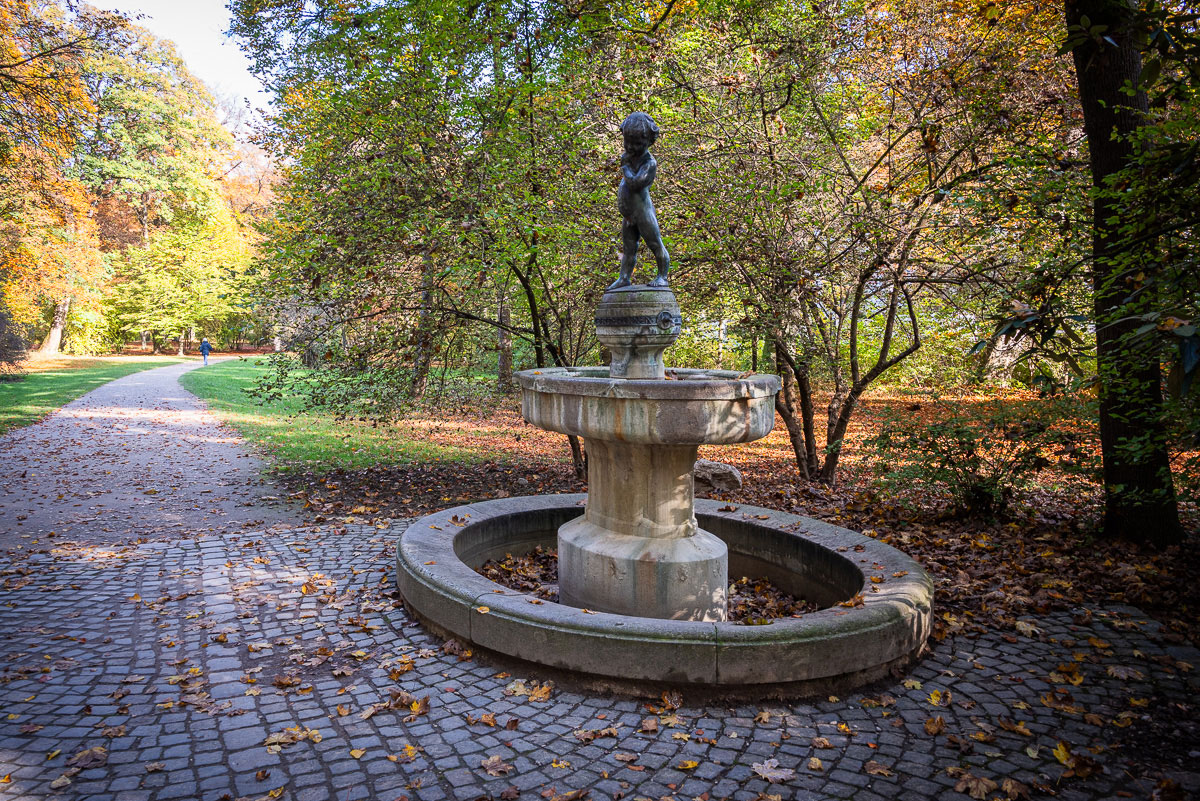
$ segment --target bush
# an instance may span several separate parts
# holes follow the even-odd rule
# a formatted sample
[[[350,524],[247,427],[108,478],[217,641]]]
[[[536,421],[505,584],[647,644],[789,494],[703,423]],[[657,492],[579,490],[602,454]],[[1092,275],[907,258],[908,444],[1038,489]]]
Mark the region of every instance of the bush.
[[[1081,443],[1090,438],[1069,426],[1090,423],[1093,416],[1090,405],[1074,397],[1034,401],[994,400],[976,401],[936,400],[932,421],[894,411],[885,416],[881,432],[867,441],[869,459],[880,472],[878,482],[890,490],[901,491],[919,488],[947,494],[959,514],[1003,516],[1016,492],[1028,486],[1044,470],[1052,469],[1066,474],[1095,476],[1095,455]]]
[[[119,352],[125,341],[118,326],[113,325],[102,312],[93,310],[79,310],[72,308],[68,317],[63,336],[63,352],[73,355],[98,355]]]

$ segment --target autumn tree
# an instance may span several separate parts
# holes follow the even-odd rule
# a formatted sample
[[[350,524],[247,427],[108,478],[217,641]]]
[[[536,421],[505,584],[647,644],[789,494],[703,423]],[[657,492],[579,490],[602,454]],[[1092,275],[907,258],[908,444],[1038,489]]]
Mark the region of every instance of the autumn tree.
[[[0,288],[6,313],[13,325],[29,331],[38,323],[43,306],[49,302],[55,309],[42,350],[57,353],[71,303],[95,304],[105,276],[85,189],[66,169],[82,126],[93,118],[94,109],[83,87],[83,63],[97,48],[116,46],[125,39],[126,20],[118,15],[82,9],[68,20],[61,6],[31,4],[24,0],[0,1]]]

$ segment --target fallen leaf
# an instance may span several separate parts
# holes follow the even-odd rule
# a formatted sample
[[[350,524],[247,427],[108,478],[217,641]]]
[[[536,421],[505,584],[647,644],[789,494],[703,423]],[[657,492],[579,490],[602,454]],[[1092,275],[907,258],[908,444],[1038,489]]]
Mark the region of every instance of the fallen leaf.
[[[157,772],[165,769],[165,762],[152,762],[144,764],[144,768],[147,773]]]
[[[889,768],[874,760],[870,760],[865,763],[864,768],[869,775],[888,777],[895,775]]]
[[[513,770],[513,765],[504,762],[502,758],[496,754],[481,761],[481,767],[485,770],[487,774],[494,777],[499,776],[506,775]]]
[[[1005,778],[1001,784],[1001,789],[1007,796],[1010,801],[1015,801],[1019,798],[1029,799],[1031,793],[1030,788],[1021,782],[1011,778]]]
[[[1121,680],[1142,680],[1144,676],[1142,672],[1134,668],[1118,665],[1111,665],[1107,667],[1108,675]]]
[[[809,758],[807,762],[807,766],[809,770],[818,772],[823,771],[823,764],[821,760],[815,756]]]
[[[68,764],[74,766],[86,769],[86,768],[97,767],[106,764],[108,757],[108,753],[106,748],[102,746],[96,746],[79,752],[68,760]]]
[[[771,783],[779,783],[787,781],[791,779],[795,776],[795,770],[788,768],[781,768],[777,759],[769,759],[762,763],[752,763],[752,770],[761,777]],[[810,769],[814,769],[819,770],[820,768],[812,768],[812,760],[810,760]]]
[[[966,773],[959,780],[955,787],[955,791],[966,793],[979,801],[986,801],[990,793],[998,788],[997,782],[985,777],[976,776],[970,773]]]

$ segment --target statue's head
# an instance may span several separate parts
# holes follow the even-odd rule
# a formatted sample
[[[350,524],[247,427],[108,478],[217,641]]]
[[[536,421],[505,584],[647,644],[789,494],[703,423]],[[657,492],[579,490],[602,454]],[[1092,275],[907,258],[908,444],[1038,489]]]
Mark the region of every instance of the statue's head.
[[[627,144],[635,141],[640,142],[645,149],[654,144],[658,137],[660,130],[652,118],[644,112],[639,111],[629,115],[619,127]]]

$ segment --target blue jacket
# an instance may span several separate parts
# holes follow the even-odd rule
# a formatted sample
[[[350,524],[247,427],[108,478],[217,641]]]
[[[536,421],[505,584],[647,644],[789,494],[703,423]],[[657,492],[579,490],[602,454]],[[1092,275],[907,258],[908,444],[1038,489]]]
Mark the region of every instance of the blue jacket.
[[[207,356],[212,350],[212,347],[210,343],[205,341],[200,344],[200,353]]]

